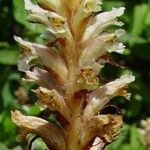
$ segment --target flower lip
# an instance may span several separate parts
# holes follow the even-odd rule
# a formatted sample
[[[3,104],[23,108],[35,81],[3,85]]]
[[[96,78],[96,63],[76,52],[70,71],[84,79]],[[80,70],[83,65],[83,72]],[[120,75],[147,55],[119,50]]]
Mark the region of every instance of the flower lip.
[[[29,12],[28,21],[37,23],[42,24],[46,27],[48,31],[49,31],[53,34],[58,38],[63,37],[67,37],[67,36],[71,38],[70,31],[66,22],[66,18],[65,18],[58,14],[52,11],[42,9],[42,8],[36,5],[32,4],[33,3],[29,0],[25,0],[25,6],[26,10],[30,11]]]
[[[66,147],[64,138],[63,134],[60,129],[61,128],[58,128],[49,122],[43,119],[36,117],[22,115],[19,111],[14,111],[16,112],[11,112],[11,115],[12,121],[20,127],[26,129],[32,133],[35,133],[43,138],[43,139],[47,144],[50,148],[51,145],[54,149],[65,150],[66,150]]]
[[[82,38],[82,41],[85,42],[92,38],[96,37],[101,33],[107,28],[112,25],[116,25],[121,26],[124,24],[122,22],[118,22],[117,19],[117,17],[121,17],[119,16],[123,15],[125,8],[123,7],[119,7],[121,8],[113,8],[112,11],[106,12],[101,13],[93,17],[90,21],[87,26],[87,29],[86,29]]]

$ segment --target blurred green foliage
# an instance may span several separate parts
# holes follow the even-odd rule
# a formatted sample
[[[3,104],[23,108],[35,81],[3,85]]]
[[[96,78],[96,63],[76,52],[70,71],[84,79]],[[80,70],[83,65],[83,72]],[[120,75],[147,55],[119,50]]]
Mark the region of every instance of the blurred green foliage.
[[[150,68],[150,4],[150,0],[104,0],[104,3],[103,7],[105,10],[109,10],[113,7],[125,6],[126,10],[125,15],[121,18],[125,24],[124,27],[126,30],[126,35],[122,39],[126,46],[127,47],[124,55],[112,54],[112,56],[119,64],[128,68],[123,69],[123,73],[119,68],[107,64],[105,68],[102,72],[106,79],[111,80],[116,77],[125,72],[132,72],[136,77],[136,81],[131,85],[129,90],[132,94],[131,101],[127,101],[122,98],[117,98],[113,100],[118,103],[117,104],[119,108],[123,110],[125,125],[122,130],[122,132],[118,140],[114,141],[115,142],[106,148],[109,150],[144,150],[146,149],[142,142],[142,137],[138,134],[138,129],[140,126],[140,121],[150,116]],[[19,53],[19,49],[16,43],[14,42],[13,35],[16,35],[36,41],[41,41],[40,37],[39,35],[43,32],[43,28],[39,25],[33,24],[26,22],[26,13],[24,9],[24,5],[22,0],[0,0],[0,150],[21,150],[23,146],[20,146],[20,140],[18,136],[18,131],[15,125],[11,122],[10,115],[11,110],[19,109],[28,115],[38,115],[40,112],[38,106],[29,105],[35,102],[35,98],[33,94],[32,95],[29,89],[35,85],[28,85],[20,82],[23,75],[17,71],[17,60]],[[21,103],[15,93],[19,87],[22,87],[25,91],[30,100]],[[43,149],[44,146],[39,146],[39,150]],[[38,145],[42,142],[38,139]]]

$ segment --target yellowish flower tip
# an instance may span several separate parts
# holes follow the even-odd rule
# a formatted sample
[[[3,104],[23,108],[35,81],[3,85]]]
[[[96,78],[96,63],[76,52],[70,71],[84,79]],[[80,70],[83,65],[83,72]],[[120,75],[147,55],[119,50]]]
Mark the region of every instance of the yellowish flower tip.
[[[19,125],[18,118],[21,114],[20,112],[16,110],[15,112],[11,111],[11,118],[14,123],[18,125]]]
[[[97,12],[101,10],[101,6],[102,2],[99,0],[85,0],[83,3],[83,10],[87,13]]]
[[[81,71],[79,75],[77,77],[77,85],[78,83],[80,87],[90,90],[94,90],[94,89],[98,88],[99,84],[99,80],[97,76],[98,75],[96,75],[94,70],[90,68],[84,68],[86,69],[81,69]]]

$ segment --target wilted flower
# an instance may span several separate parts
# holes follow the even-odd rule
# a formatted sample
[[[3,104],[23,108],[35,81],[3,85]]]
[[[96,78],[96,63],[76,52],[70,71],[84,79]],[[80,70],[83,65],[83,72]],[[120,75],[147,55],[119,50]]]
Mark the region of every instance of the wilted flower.
[[[19,111],[12,112],[12,118],[13,122],[30,133],[34,133],[40,136],[47,145],[49,149],[51,148],[57,150],[98,150],[103,148],[107,144],[112,142],[117,136],[122,125],[122,117],[118,114],[102,114],[101,112],[111,99],[116,96],[122,96],[129,97],[129,93],[125,90],[127,85],[134,81],[134,76],[130,75],[124,75],[114,81],[104,84],[101,81],[98,75],[104,64],[100,63],[99,59],[111,52],[122,53],[124,52],[125,46],[117,39],[124,34],[124,30],[121,29],[117,30],[113,33],[103,32],[109,27],[113,25],[122,27],[123,23],[118,21],[117,18],[124,14],[125,7],[115,8],[108,12],[101,12],[102,1],[98,0],[37,0],[37,4],[33,4],[30,0],[25,0],[25,8],[29,13],[28,21],[39,23],[44,25],[47,33],[51,33],[55,36],[55,41],[48,40],[48,42],[44,45],[42,44],[32,43],[15,36],[15,40],[20,44],[22,50],[18,66],[19,70],[25,72],[27,77],[25,80],[31,82],[36,82],[39,86],[38,90],[34,90],[38,98],[38,104],[42,107],[48,109],[57,114],[58,118],[57,119],[61,127],[55,125],[43,119],[36,117],[22,115]]]

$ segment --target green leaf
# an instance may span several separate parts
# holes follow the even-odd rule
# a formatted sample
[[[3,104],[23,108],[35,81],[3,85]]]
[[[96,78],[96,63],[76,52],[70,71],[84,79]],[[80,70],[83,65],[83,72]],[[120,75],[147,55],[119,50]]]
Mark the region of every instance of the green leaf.
[[[38,139],[34,142],[33,143],[32,150],[37,150],[35,149],[44,150],[48,150],[47,146],[46,145],[40,137],[39,139]]]
[[[109,10],[113,9],[111,8],[114,7],[123,7],[125,4],[125,2],[121,1],[113,1],[115,0],[108,1],[104,0],[103,3],[103,8],[108,11]]]
[[[150,25],[150,6],[149,9],[147,13],[146,20],[145,18],[145,23],[146,25]]]
[[[26,24],[26,20],[25,19],[26,17],[24,5],[24,1],[22,0],[13,0],[13,4],[14,8],[13,10],[14,12],[14,16],[17,22],[18,22],[24,25]]]
[[[1,42],[0,40],[0,48],[7,47],[9,47],[9,44],[6,42]]]
[[[107,147],[107,150],[116,150],[121,148],[122,146],[122,144],[123,146],[128,136],[128,126],[124,126],[117,140],[115,141]]]
[[[15,147],[11,150],[23,150],[23,148],[19,145]]]
[[[130,137],[130,141],[133,148],[138,148],[139,147],[139,143],[138,134],[136,129],[133,125],[130,130],[131,134]]]
[[[15,92],[11,90],[14,88],[15,88],[16,84],[16,81],[14,86],[14,84],[13,84],[13,88],[11,87],[11,81],[15,80],[13,81],[18,80],[18,82],[20,78],[19,74],[15,73],[11,73],[8,78],[3,87],[1,93],[2,91],[1,95],[3,100],[4,109],[5,108],[9,106],[13,106],[14,105],[16,101],[15,102],[15,98],[13,92]]]
[[[15,130],[16,128],[15,124],[11,121],[10,117],[5,117],[4,121],[3,119],[3,124],[5,132],[7,133],[11,133],[13,136],[15,134]]]
[[[0,143],[0,149],[3,150],[10,150],[2,143]]]
[[[130,133],[131,131],[130,136],[130,140],[131,146],[132,148],[130,149],[135,150],[144,150],[145,147],[144,146],[141,142],[139,136],[140,138],[140,134],[138,132],[136,127],[134,126],[133,125],[130,129]]]
[[[4,111],[3,114],[2,119],[0,123],[0,131],[1,129],[0,136],[0,141],[2,141],[4,145],[4,142],[6,146],[7,144],[7,146],[13,143],[14,145],[14,141],[16,137],[16,128],[15,124],[11,121],[10,112],[8,111]],[[0,150],[4,150],[2,149],[0,148]]]
[[[11,50],[7,49],[9,50],[2,49],[4,50],[0,50],[0,64],[9,65],[16,65],[17,63],[18,55],[18,51],[16,50]]]
[[[18,23],[20,23],[26,27],[27,29],[32,31],[32,35],[34,33],[40,34],[39,33],[43,32],[43,28],[39,25],[27,22],[26,20],[27,14],[26,16],[26,11],[24,7],[24,1],[22,0],[13,0],[13,7],[14,7],[13,11],[14,17]]]
[[[147,42],[148,41],[140,36],[133,35],[129,33],[126,33],[123,37],[123,42],[125,43],[129,43],[131,47],[132,46],[138,44],[146,44]]]
[[[34,105],[30,107],[26,106],[24,106],[23,109],[25,111],[25,115],[26,114],[30,116],[38,116],[39,115],[41,111],[39,106],[35,105]]]
[[[131,150],[132,149],[133,150],[129,144],[124,144],[121,149],[122,150]]]
[[[9,105],[11,104],[14,99],[13,95],[11,93],[9,86],[9,82],[6,82],[6,83],[3,88],[2,91],[2,95],[4,107],[5,108]]]
[[[149,8],[147,4],[143,4],[135,6],[133,16],[133,20],[131,33],[134,35],[140,35],[142,32],[144,28],[145,22],[148,12],[148,10]]]

